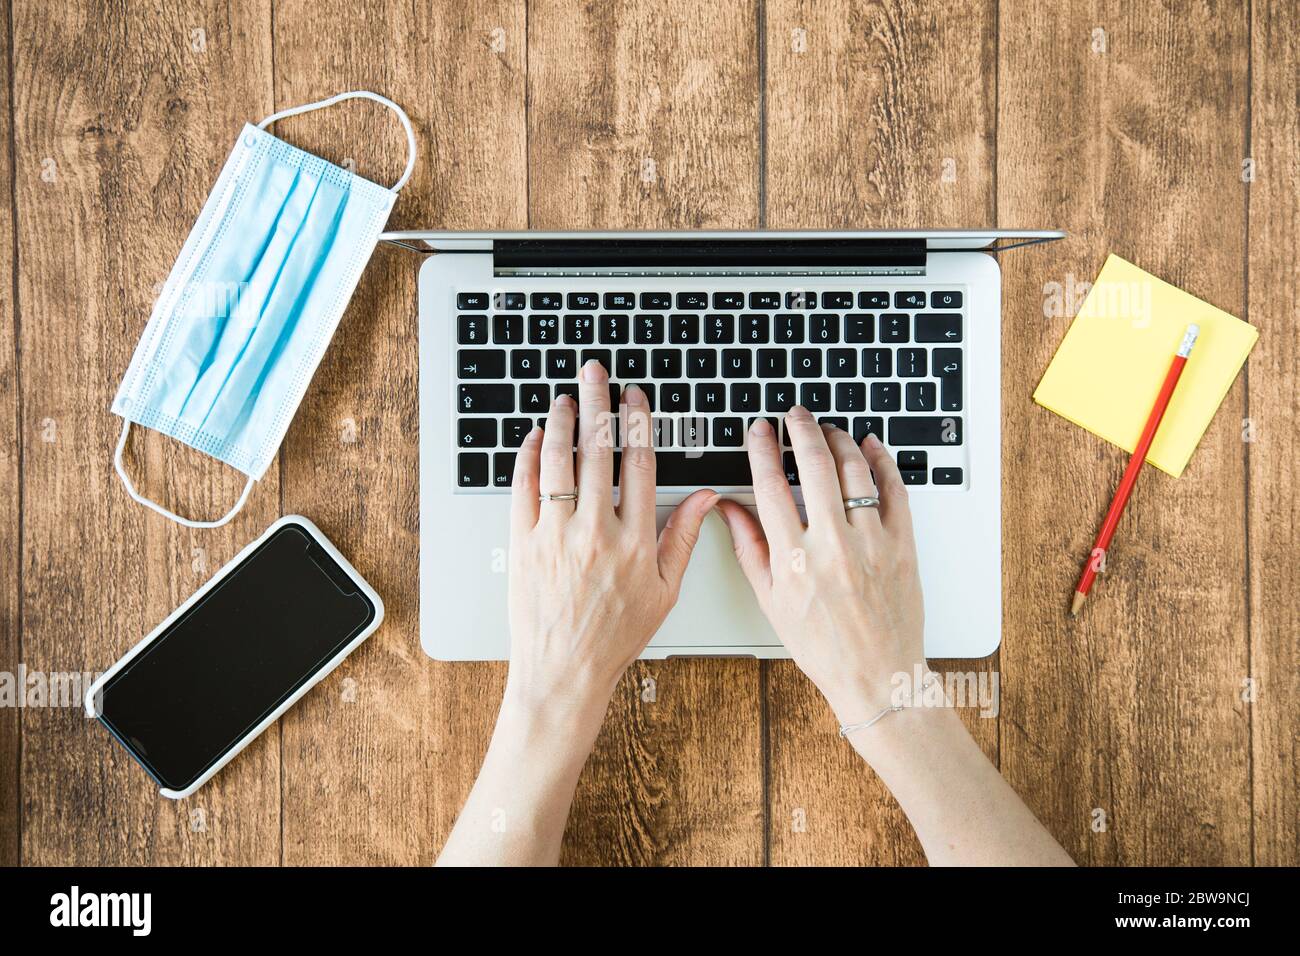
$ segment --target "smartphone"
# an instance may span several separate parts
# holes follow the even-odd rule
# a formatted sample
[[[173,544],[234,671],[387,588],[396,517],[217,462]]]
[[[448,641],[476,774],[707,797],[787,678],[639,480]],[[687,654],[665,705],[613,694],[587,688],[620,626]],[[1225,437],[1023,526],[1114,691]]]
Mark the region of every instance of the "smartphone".
[[[300,515],[281,517],[103,675],[86,692],[86,707],[155,780],[165,797],[178,799],[194,793],[338,664],[379,626],[383,617],[382,600],[314,524]]]

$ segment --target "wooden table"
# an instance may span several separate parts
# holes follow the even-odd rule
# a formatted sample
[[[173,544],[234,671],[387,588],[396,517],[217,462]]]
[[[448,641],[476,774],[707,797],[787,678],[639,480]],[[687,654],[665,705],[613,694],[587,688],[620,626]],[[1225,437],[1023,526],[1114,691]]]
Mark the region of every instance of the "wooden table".
[[[1077,861],[1093,864],[1296,864],[1300,633],[1294,577],[1297,543],[1298,42],[1300,15],[1291,0],[1157,5],[979,0],[898,2],[515,2],[355,4],[354,0],[207,0],[187,7],[0,1],[0,186],[14,206],[0,221],[0,671],[102,670],[279,514],[299,511],[319,523],[387,599],[382,631],[193,799],[170,803],[78,708],[0,708],[0,862],[179,864],[430,863],[470,789],[494,719],[504,666],[435,664],[419,648],[415,258],[397,249],[378,250],[274,465],[236,522],[215,532],[180,529],[129,501],[110,469],[119,420],[107,410],[157,293],[243,122],[345,89],[373,88],[404,104],[418,129],[420,160],[389,224],[395,228],[1058,227],[1069,240],[1004,256],[1004,641],[990,660],[935,664],[1000,675],[1000,716],[965,715],[990,757]],[[830,711],[790,662],[702,659],[638,664],[619,689],[573,808],[563,860],[597,864],[918,864],[924,857],[897,805],[836,735]],[[1102,583],[1077,623],[1064,614],[1078,566],[1127,456],[1031,403],[1030,396],[1088,282],[1111,251],[1259,326],[1262,338],[1180,481],[1151,471],[1137,489]],[[279,135],[386,183],[405,159],[395,122],[374,104],[352,104],[284,122]],[[243,477],[148,433],[132,442],[146,489],[209,516],[226,510]]]

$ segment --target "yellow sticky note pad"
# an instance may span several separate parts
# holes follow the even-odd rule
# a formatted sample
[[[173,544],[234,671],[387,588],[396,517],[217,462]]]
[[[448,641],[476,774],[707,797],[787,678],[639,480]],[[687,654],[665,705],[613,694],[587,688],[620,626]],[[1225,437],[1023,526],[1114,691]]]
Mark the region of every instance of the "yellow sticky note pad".
[[[1035,392],[1034,401],[1130,452],[1134,449],[1188,324],[1198,324],[1199,335],[1147,457],[1147,462],[1178,478],[1258,338],[1258,329],[1153,276],[1121,258],[1109,256]]]

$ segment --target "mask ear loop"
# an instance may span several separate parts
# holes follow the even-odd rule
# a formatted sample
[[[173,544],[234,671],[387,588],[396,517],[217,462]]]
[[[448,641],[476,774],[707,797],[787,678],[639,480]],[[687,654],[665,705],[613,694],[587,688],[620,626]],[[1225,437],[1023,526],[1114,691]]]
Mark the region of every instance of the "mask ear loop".
[[[115,451],[114,466],[118,475],[130,497],[140,504],[186,527],[203,529],[220,527],[226,524],[242,509],[248,498],[255,480],[250,477],[233,508],[222,517],[213,521],[195,521],[178,515],[139,493],[125,471],[123,463],[123,455],[131,424],[131,420],[124,420],[123,428]]]
[[[406,184],[412,174],[416,160],[416,141],[411,123],[406,113],[394,102],[378,94],[369,91],[359,90],[341,93],[327,99],[290,108],[274,113],[257,124],[259,129],[265,129],[271,124],[281,119],[327,107],[348,99],[361,98],[368,99],[381,104],[395,112],[403,127],[407,138],[408,158],[404,172],[395,184],[389,190],[395,194]]]

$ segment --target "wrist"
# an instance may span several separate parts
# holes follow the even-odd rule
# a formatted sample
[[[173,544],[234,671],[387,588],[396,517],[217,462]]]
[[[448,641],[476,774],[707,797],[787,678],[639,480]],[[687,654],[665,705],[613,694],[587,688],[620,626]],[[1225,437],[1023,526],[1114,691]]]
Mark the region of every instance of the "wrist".
[[[578,679],[562,684],[538,681],[519,676],[512,669],[507,681],[498,722],[509,721],[519,725],[538,735],[567,737],[588,735],[594,738],[608,709],[613,689],[593,680]]]

